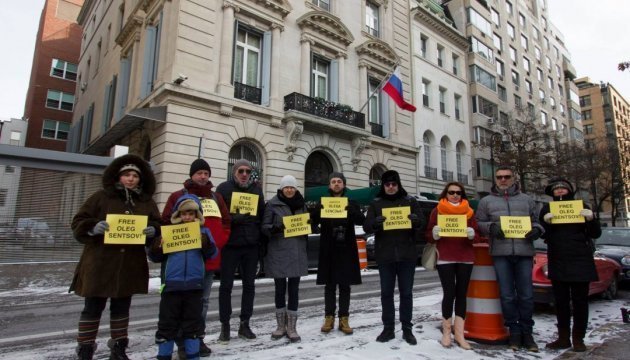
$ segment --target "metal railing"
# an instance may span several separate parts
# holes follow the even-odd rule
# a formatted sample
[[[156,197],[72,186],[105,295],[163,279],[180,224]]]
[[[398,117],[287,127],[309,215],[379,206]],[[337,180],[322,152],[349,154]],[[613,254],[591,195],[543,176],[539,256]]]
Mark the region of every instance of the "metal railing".
[[[383,137],[383,126],[382,124],[374,123],[370,122],[371,132],[374,135],[378,136]]]
[[[467,185],[468,183],[468,175],[459,173],[457,175],[458,182],[463,183],[461,184]]]
[[[348,106],[339,104],[319,98],[314,98],[295,92],[284,97],[284,111],[293,110],[302,112],[317,116],[363,129],[365,128],[365,114],[354,111]]]
[[[429,166],[425,166],[425,175],[427,178],[436,179],[437,179],[437,168],[434,168]]]
[[[453,181],[453,173],[452,171],[442,170],[442,179],[445,181]]]
[[[260,105],[261,103],[262,89],[244,84],[239,82],[234,82],[234,96],[235,98],[243,100]]]

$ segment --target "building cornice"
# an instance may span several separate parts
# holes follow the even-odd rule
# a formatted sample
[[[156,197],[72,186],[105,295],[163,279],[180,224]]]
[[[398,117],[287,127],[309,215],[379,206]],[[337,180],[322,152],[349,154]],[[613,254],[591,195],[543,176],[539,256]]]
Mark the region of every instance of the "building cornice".
[[[399,63],[400,59],[393,48],[385,42],[379,39],[370,39],[359,45],[355,48],[357,53],[360,57],[360,62],[364,59],[363,63],[367,63],[375,65],[383,72],[388,73],[392,67]]]
[[[469,46],[469,43],[466,37],[461,34],[461,33],[448,23],[444,14],[438,15],[433,13],[428,7],[418,6],[411,10],[411,15],[413,19],[426,24],[447,38],[453,41],[453,43],[463,50],[467,50]]]
[[[303,32],[321,35],[338,44],[341,48],[345,48],[354,41],[354,38],[350,31],[339,18],[325,11],[312,11],[305,14],[296,20],[296,22]]]

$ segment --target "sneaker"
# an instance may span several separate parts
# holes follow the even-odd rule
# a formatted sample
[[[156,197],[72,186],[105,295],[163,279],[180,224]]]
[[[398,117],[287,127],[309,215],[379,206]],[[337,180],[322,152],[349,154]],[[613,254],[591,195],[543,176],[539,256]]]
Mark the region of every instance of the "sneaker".
[[[522,346],[531,352],[538,352],[539,350],[538,346],[534,340],[532,334],[523,334],[522,339]]]
[[[221,324],[221,328],[220,335],[218,340],[220,343],[227,344],[230,340],[230,327],[229,323],[223,323]]]
[[[403,339],[410,345],[416,345],[417,343],[417,341],[411,329],[403,329]]]
[[[387,342],[395,338],[393,326],[385,326],[383,330],[380,335],[377,336],[376,341],[379,342]]]
[[[256,338],[256,336],[251,330],[249,326],[249,321],[244,320],[240,322],[240,325],[238,330],[238,334],[240,338],[251,340]]]
[[[515,351],[519,350],[522,345],[522,337],[520,333],[516,333],[512,334],[511,332],[509,340],[509,348]]]
[[[199,353],[200,357],[208,357],[210,356],[212,352],[210,348],[204,343],[203,339],[199,339],[200,346],[199,349]]]

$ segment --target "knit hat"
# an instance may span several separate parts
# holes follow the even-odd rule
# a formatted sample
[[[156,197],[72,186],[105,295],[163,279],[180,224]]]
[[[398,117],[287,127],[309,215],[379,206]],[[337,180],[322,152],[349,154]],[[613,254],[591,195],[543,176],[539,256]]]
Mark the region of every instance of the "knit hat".
[[[560,177],[556,177],[549,180],[548,184],[545,189],[545,193],[549,196],[553,197],[553,191],[556,189],[560,188],[564,188],[568,190],[570,194],[574,194],[574,190],[573,187],[569,181],[564,178]]]
[[[192,210],[196,212],[196,217],[199,222],[203,222],[204,218],[199,206],[197,202],[192,199],[183,199],[179,204],[176,211],[172,214],[171,219],[171,224],[178,224],[182,222],[181,215],[182,211]]]
[[[340,178],[345,186],[346,184],[346,179],[343,173],[339,172],[333,172],[329,175],[328,180],[329,184],[330,182],[333,178]]]
[[[244,159],[238,159],[234,164],[232,168],[232,174],[236,173],[237,169],[242,166],[246,166],[250,168],[250,169],[254,169],[253,168],[251,164],[248,160]]]
[[[280,191],[281,190],[286,187],[292,187],[297,189],[297,181],[294,176],[290,175],[286,175],[281,179],[279,187]]]
[[[202,170],[207,170],[211,175],[211,169],[208,163],[204,160],[200,158],[195,160],[191,163],[189,174],[191,178],[197,171]]]
[[[125,171],[130,170],[136,171],[138,175],[142,175],[142,173],[138,166],[134,165],[136,164],[128,164],[122,165],[118,172],[118,174],[120,174]]]

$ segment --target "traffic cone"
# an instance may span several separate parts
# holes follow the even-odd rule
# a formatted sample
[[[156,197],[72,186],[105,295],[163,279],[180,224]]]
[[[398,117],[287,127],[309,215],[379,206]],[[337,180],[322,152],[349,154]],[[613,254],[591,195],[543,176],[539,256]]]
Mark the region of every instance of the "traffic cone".
[[[359,261],[360,269],[363,270],[367,269],[368,262],[367,259],[366,241],[364,240],[357,240],[357,246]]]
[[[506,343],[509,336],[509,332],[505,326],[501,308],[499,288],[497,281],[492,257],[489,252],[489,245],[484,243],[474,244],[475,259],[467,294],[467,309],[465,323],[465,338],[482,343],[497,344]]]

